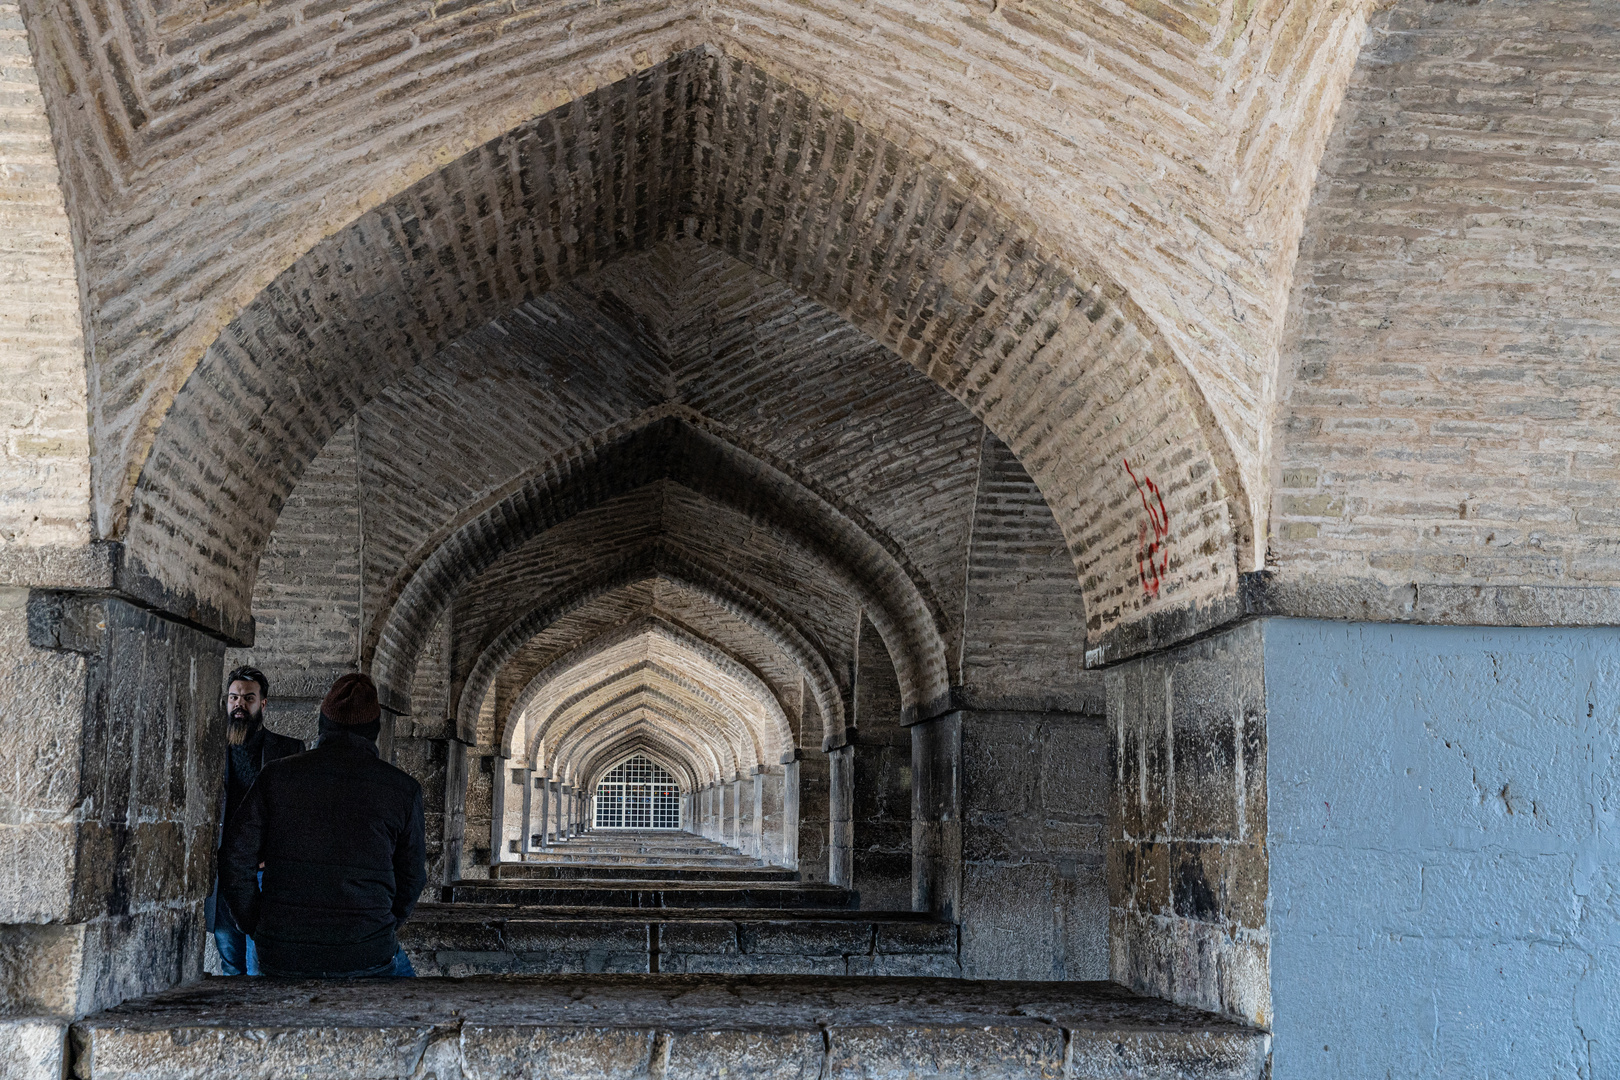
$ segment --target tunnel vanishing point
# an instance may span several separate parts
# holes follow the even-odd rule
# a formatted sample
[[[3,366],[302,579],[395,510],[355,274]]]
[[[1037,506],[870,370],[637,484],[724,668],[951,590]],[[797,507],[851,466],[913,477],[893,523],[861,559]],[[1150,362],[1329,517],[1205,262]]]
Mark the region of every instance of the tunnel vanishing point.
[[[1620,1077],[1620,2],[1593,0],[0,0],[0,1074],[7,1078],[948,1077]],[[380,751],[426,790],[430,885],[402,938],[422,978],[352,987],[220,978],[202,910],[212,887],[225,748],[221,680],[239,662],[269,674],[271,729],[313,740],[317,703],[339,674],[369,672],[386,707]]]

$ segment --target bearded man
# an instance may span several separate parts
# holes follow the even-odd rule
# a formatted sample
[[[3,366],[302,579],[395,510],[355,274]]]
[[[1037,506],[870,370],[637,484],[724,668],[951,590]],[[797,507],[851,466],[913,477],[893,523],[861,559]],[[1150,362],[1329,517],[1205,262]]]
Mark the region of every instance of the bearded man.
[[[226,778],[216,848],[263,767],[271,761],[304,752],[302,741],[269,731],[263,724],[264,711],[269,699],[268,678],[256,668],[244,666],[234,670],[228,675],[225,705],[227,720],[227,751]],[[219,901],[217,878],[215,892],[205,905],[209,928],[213,931],[221,960],[222,972],[227,975],[259,975],[255,944],[236,923],[227,904]]]

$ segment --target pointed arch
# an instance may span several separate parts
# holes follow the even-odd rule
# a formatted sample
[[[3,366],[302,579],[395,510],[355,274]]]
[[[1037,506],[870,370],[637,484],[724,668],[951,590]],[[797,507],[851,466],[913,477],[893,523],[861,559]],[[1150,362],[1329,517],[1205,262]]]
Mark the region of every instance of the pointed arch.
[[[625,253],[685,235],[712,243],[834,310],[954,394],[1011,447],[1046,494],[1081,574],[1093,647],[1131,649],[1187,635],[1226,617],[1236,594],[1239,554],[1253,545],[1247,497],[1230,447],[1196,384],[1125,291],[1095,268],[1068,266],[1030,230],[976,196],[974,182],[911,154],[902,139],[875,132],[748,64],[704,51],[683,54],[559,108],[465,155],[322,242],[280,275],[224,329],[175,396],[129,495],[126,580],[133,591],[232,633],[247,634],[253,576],[276,515],[302,470],[343,422],[399,374],[526,298]],[[1162,573],[1150,590],[1139,566],[1140,510],[1127,458],[1163,492],[1169,527],[1155,541],[1164,553]],[[754,146],[753,167],[737,170],[704,147]],[[576,155],[571,148],[589,141],[608,152]]]

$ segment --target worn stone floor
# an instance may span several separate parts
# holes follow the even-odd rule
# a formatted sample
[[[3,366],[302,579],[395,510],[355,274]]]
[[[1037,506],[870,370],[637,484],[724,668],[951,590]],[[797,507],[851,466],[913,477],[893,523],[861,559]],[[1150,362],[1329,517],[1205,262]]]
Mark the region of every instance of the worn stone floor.
[[[1269,1035],[1218,1017],[1132,994],[1113,984],[986,982],[934,979],[763,976],[555,976],[317,982],[217,978],[93,1015],[72,1026],[73,1075],[81,1080],[182,1080],[300,1077],[435,1080],[696,1078],[834,1080],[918,1077],[1240,1080],[1266,1075]]]

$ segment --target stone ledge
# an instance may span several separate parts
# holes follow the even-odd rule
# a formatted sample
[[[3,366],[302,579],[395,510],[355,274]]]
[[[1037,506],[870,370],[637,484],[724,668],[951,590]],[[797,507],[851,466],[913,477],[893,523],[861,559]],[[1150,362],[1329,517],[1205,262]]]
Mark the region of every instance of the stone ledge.
[[[1270,1035],[1244,1025],[1134,994],[1110,983],[1029,983],[889,978],[642,976],[564,976],[323,983],[223,978],[120,1006],[73,1025],[74,1075],[82,1080],[187,1080],[284,1076],[459,1080],[513,1076],[565,1076],[573,1080],[710,1077],[851,1080],[891,1076],[976,1078],[1185,1078],[1189,1080],[1247,1080],[1265,1075]]]

